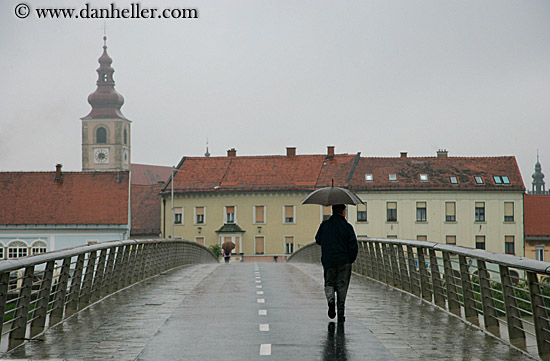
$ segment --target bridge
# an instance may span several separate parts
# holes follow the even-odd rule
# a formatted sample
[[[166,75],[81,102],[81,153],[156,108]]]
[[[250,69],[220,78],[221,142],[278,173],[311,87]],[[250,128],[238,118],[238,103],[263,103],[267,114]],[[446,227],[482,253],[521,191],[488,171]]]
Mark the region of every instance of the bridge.
[[[360,238],[360,251],[348,295],[346,323],[337,324],[328,319],[322,285],[322,269],[318,262],[321,250],[314,244],[303,247],[285,263],[240,263],[220,264],[210,250],[196,243],[170,240],[141,240],[109,242],[0,262],[0,312],[3,316],[0,359],[119,360],[241,360],[246,359],[303,360],[549,360],[548,291],[544,277],[550,273],[550,264],[511,256],[427,242]]]

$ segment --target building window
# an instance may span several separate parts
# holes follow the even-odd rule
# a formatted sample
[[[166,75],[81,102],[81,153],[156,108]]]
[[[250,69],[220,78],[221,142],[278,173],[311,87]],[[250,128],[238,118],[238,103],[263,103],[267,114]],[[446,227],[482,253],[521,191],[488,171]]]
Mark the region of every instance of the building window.
[[[177,207],[179,208],[174,208],[174,224],[183,224],[183,208],[181,207]]]
[[[294,236],[285,236],[285,253],[288,254],[292,254],[294,251]]]
[[[368,182],[372,182],[373,180],[373,175],[371,174],[365,174],[365,181]]]
[[[397,239],[397,235],[387,235],[387,239]]]
[[[201,207],[195,207],[195,223],[198,224],[205,224],[205,207],[203,206],[199,206]]]
[[[509,236],[505,236],[505,253],[508,254],[515,254],[515,236],[511,235],[507,235]]]
[[[295,211],[295,207],[292,205],[285,205],[284,208],[284,223],[289,224],[291,224],[295,222],[295,217],[294,215]]]
[[[427,241],[427,235],[418,235],[417,234],[416,239],[419,241]]]
[[[510,184],[510,181],[508,176],[502,176],[501,179],[502,179],[502,183],[508,185]]]
[[[456,235],[446,235],[446,244],[452,245],[456,245]]]
[[[544,245],[537,245],[539,246],[535,246],[535,259],[539,261],[544,261]]]
[[[264,236],[255,236],[255,254],[259,254],[260,255],[265,253],[265,240]]]
[[[514,202],[504,202],[504,221],[507,222],[514,222]]]
[[[447,202],[445,203],[446,215],[446,219],[445,217],[446,222],[456,222],[456,203],[454,202]]]
[[[479,235],[475,237],[476,242],[475,247],[476,249],[480,249],[484,250],[486,249],[485,242],[485,236],[483,235]]]
[[[475,179],[475,183],[479,185],[483,185],[484,183],[483,178],[480,176],[475,176],[474,179]]]
[[[201,236],[199,237],[195,237],[195,242],[201,244],[201,245],[205,245],[205,238]]]
[[[501,185],[502,183],[502,178],[499,176],[493,176],[494,182],[497,185]]]
[[[254,223],[257,224],[265,224],[265,206],[261,205],[263,206],[254,206]]]
[[[96,131],[96,143],[101,144],[106,144],[107,142],[107,132],[105,128],[103,127],[99,127]]]
[[[123,134],[124,140],[124,144],[127,145],[127,131],[128,130],[124,129],[124,136]]]
[[[8,258],[10,259],[14,259],[18,258],[25,257],[28,255],[28,247],[26,243],[22,241],[14,241],[8,245]]]
[[[485,203],[483,202],[475,202],[475,221],[478,222],[484,222],[485,220]]]
[[[449,179],[450,179],[450,183],[455,185],[458,184],[458,178],[455,176],[450,176]]]
[[[322,221],[326,221],[327,220],[331,217],[332,213],[331,206],[322,206]]]
[[[235,222],[235,206],[226,206],[225,209],[225,215],[226,215],[225,219],[225,223],[228,224],[234,224]]]
[[[358,204],[357,207],[357,222],[367,222],[367,205],[365,204]]]
[[[392,183],[393,182],[397,181],[396,174],[389,174],[389,179]]]
[[[397,220],[397,202],[387,202],[387,221],[390,222],[396,222]]]
[[[36,255],[47,252],[47,245],[44,241],[38,240],[31,245],[31,253],[32,255]]]
[[[416,205],[417,206],[416,211],[416,218],[417,222],[426,222],[427,220],[427,211],[426,206],[427,206],[426,202],[417,202]]]
[[[0,260],[3,260],[4,258],[4,248],[3,244],[0,243]]]
[[[423,182],[428,182],[428,175],[426,174],[420,174],[420,181]]]

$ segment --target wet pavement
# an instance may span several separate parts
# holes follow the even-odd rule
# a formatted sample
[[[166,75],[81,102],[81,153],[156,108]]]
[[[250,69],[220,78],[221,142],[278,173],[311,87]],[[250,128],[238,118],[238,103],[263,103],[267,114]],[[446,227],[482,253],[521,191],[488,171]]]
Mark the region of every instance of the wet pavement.
[[[354,275],[348,293],[346,324],[337,324],[328,320],[322,286],[322,268],[317,265],[301,264],[232,263],[199,265],[178,269],[124,290],[86,309],[40,336],[39,340],[30,341],[9,353],[0,355],[2,359],[117,360],[356,360],[530,360],[530,358],[448,314],[417,299],[383,285]]]

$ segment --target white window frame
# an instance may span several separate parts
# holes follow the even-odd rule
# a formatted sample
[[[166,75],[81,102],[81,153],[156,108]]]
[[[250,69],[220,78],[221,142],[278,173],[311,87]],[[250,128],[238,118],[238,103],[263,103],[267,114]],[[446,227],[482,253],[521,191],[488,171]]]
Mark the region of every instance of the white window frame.
[[[266,217],[267,213],[266,210],[267,206],[265,205],[257,204],[259,205],[255,205],[251,208],[253,208],[253,224],[263,225],[268,223]],[[257,222],[256,215],[256,207],[263,207],[263,217],[264,221],[262,222]]]
[[[365,181],[368,182],[373,182],[373,174],[365,174]]]
[[[179,225],[183,226],[184,224],[184,207],[174,207],[173,210],[173,224],[179,226]],[[181,214],[181,222],[177,223],[176,220],[176,214]],[[181,213],[176,213],[176,210],[181,210]]]
[[[224,206],[224,211],[223,218],[224,224],[237,224],[237,206],[235,205],[232,205],[228,206]],[[228,220],[227,215],[228,215],[227,211],[227,207],[233,207],[234,209],[233,218],[233,222],[228,222]]]
[[[422,200],[420,201],[416,201],[416,206],[415,210],[416,216],[416,222],[421,223],[427,223],[428,221],[428,211],[427,213],[428,207],[428,202],[426,201],[422,201]],[[425,204],[424,211],[425,209],[424,218],[426,219],[422,220],[419,220],[418,213],[419,206],[418,208],[419,203],[423,203]]]
[[[285,235],[284,237],[283,235],[284,250],[285,254],[289,254],[288,255],[293,253],[295,249],[296,237],[293,235]],[[287,252],[287,244],[292,244],[292,252]],[[293,240],[291,243],[287,243],[286,241],[287,237],[292,237],[292,241]]]
[[[540,261],[544,261],[545,246],[543,245],[536,245],[535,248],[535,259]]]
[[[427,182],[429,181],[428,174],[420,174],[420,176],[419,177],[421,182]]]
[[[296,207],[295,205],[287,204],[282,206],[282,218],[283,224],[296,224]],[[287,222],[286,219],[285,215],[286,207],[293,207],[293,218],[292,222]]]
[[[206,225],[206,206],[195,206],[194,209],[194,225],[196,225],[201,226]],[[203,221],[202,223],[198,223],[197,220],[197,208],[203,208]]]

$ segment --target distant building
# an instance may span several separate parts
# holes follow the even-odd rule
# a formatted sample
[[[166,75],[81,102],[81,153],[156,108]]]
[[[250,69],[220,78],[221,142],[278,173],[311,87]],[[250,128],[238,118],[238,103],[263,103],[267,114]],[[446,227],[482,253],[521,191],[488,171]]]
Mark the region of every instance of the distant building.
[[[550,261],[550,195],[525,195],[524,199],[525,215],[524,219],[525,235],[525,256],[531,258],[547,262]]]
[[[111,66],[112,60],[107,53],[106,37],[104,37],[103,53],[99,59],[97,90],[88,96],[88,101],[92,108],[89,114],[82,118],[82,171],[129,171],[131,162],[130,152],[131,148],[130,126],[131,122],[121,113],[121,107],[124,103],[124,97],[114,89],[115,84],[113,76],[114,70]]]
[[[538,195],[550,194],[550,192],[545,189],[544,175],[541,170],[542,168],[540,163],[538,153],[537,155],[537,161],[535,165],[535,171],[532,176],[533,179],[532,184],[532,188],[531,192],[528,193]]]
[[[301,205],[302,199],[314,189],[331,185],[349,187],[365,201],[365,205],[348,207],[348,219],[359,235],[381,238],[417,239],[519,255],[523,255],[523,195],[525,190],[515,157],[449,157],[447,151],[439,151],[437,157],[408,157],[405,152],[396,158],[378,158],[334,153],[334,147],[329,147],[326,155],[296,155],[296,148],[287,148],[286,156],[237,156],[235,149],[230,149],[226,157],[184,157],[178,166],[174,179],[174,207],[172,211],[171,183],[167,183],[162,192],[162,234],[167,237],[179,237],[209,245],[231,240],[236,244],[235,252],[246,255],[261,254],[287,254],[314,240],[314,236],[321,221],[331,215],[330,207]]]
[[[525,189],[515,157],[449,157],[447,151],[438,151],[437,157],[408,157],[406,152],[397,158],[361,158],[351,179],[350,186],[367,204],[351,208],[348,217],[359,234],[371,237],[413,239],[489,250],[493,252],[523,255],[523,196]]]
[[[129,213],[129,172],[62,172],[60,164],[54,172],[0,172],[0,198],[2,202],[0,209],[0,259],[9,259],[103,241],[127,239],[130,233],[128,217]]]

